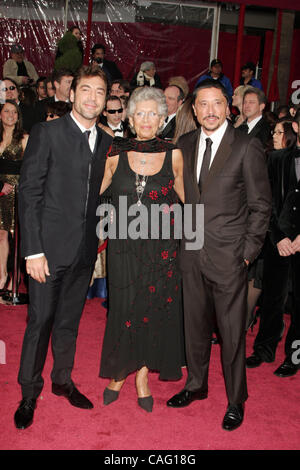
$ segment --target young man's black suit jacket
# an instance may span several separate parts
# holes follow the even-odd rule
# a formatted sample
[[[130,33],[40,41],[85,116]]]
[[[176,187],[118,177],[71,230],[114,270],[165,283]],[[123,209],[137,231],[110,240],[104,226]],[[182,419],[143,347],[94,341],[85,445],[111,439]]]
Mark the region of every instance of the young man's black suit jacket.
[[[96,210],[99,200],[99,192],[104,173],[105,161],[105,156],[111,142],[112,138],[97,126],[98,135],[93,155],[90,149],[87,140],[69,114],[48,123],[39,123],[33,129],[28,142],[23,161],[19,187],[19,208],[21,231],[21,255],[25,257],[43,252],[52,267],[62,263],[66,265],[72,262],[82,242],[84,243],[86,261],[91,264],[95,261],[97,249],[96,223],[97,225]]]
[[[24,156],[19,185],[19,206],[21,237],[21,253],[23,257],[44,253],[49,265],[50,276],[46,276],[46,283],[40,283],[29,277],[29,319],[25,333],[18,381],[22,387],[23,397],[37,398],[43,387],[42,373],[47,353],[50,336],[52,334],[53,369],[51,374],[52,382],[59,385],[72,385],[71,372],[72,372],[79,324],[97,252],[98,240],[96,233],[97,218],[96,212],[99,201],[99,193],[104,173],[106,157],[112,138],[97,126],[97,138],[94,152],[92,153],[87,139],[69,114],[58,119],[34,126],[30,135]]]

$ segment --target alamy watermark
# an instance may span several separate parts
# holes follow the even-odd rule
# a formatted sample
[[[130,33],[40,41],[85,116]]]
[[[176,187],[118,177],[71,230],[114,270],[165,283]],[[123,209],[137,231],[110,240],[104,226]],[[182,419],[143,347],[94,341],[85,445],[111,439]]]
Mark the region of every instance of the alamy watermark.
[[[152,204],[150,209],[143,204],[136,204],[128,205],[127,196],[119,196],[119,203],[117,211],[113,204],[105,203],[98,206],[96,215],[100,217],[100,221],[97,226],[97,234],[100,239],[129,239],[133,240],[142,239],[161,239],[165,240],[170,239],[180,239],[184,238],[186,242],[185,246],[186,250],[199,250],[203,247],[204,241],[204,204],[198,204],[194,205],[190,204],[181,205],[176,203],[171,205],[167,204]]]
[[[296,91],[294,91],[291,96],[291,100],[294,105],[296,105],[300,104],[300,80],[294,80],[292,83],[291,88]]]

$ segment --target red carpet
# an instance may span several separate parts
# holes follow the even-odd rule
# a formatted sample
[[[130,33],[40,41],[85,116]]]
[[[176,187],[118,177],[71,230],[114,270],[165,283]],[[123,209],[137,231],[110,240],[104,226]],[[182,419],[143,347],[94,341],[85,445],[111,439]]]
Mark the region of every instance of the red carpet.
[[[80,327],[73,379],[80,389],[94,404],[94,410],[80,410],[73,407],[63,398],[52,395],[50,376],[52,361],[50,350],[44,372],[45,385],[36,410],[33,425],[26,430],[19,431],[14,428],[13,416],[21,397],[20,388],[17,383],[17,377],[21,347],[26,321],[26,307],[9,307],[0,305],[0,340],[6,344],[6,364],[0,364],[0,401],[1,405],[0,422],[1,435],[0,450],[225,450],[286,450],[299,449],[300,437],[300,413],[299,409],[300,373],[284,380],[274,376],[273,372],[283,360],[283,341],[279,346],[275,364],[264,364],[259,368],[247,371],[249,395],[246,407],[244,424],[237,430],[230,433],[222,430],[221,423],[227,406],[223,379],[221,371],[219,346],[213,346],[210,370],[208,399],[201,402],[195,402],[183,410],[168,409],[165,404],[168,398],[182,389],[187,374],[184,368],[184,378],[178,382],[160,382],[156,373],[150,374],[150,386],[155,400],[153,412],[149,415],[138,407],[135,392],[133,375],[128,378],[118,401],[107,407],[102,405],[102,393],[108,381],[98,378],[99,361],[106,316],[100,299],[87,300]],[[257,323],[253,333],[247,333],[247,349],[249,354],[258,327]]]

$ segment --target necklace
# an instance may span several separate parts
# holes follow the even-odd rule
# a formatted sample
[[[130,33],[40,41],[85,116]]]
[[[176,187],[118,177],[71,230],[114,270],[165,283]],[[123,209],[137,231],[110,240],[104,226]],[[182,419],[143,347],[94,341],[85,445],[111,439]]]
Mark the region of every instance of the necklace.
[[[136,179],[135,183],[137,196],[138,199],[137,204],[138,208],[142,204],[141,200],[147,183],[148,177],[148,176],[143,175],[140,179],[140,177],[136,172]]]

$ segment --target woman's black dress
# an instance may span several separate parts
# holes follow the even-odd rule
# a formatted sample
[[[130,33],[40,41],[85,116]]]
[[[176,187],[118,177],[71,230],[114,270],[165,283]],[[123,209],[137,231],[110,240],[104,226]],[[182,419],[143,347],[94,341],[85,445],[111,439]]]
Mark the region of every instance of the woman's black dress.
[[[161,229],[156,239],[108,239],[108,279],[109,309],[101,359],[100,376],[122,381],[128,374],[146,366],[151,370],[159,371],[161,380],[176,380],[182,378],[181,367],[184,363],[181,291],[181,282],[177,267],[178,241],[171,238],[162,240]],[[170,207],[179,201],[173,188],[174,178],[172,167],[172,150],[167,150],[162,168],[157,174],[148,177],[141,201],[150,214],[151,205],[164,204],[164,212],[170,212]],[[128,206],[136,204],[138,199],[135,185],[136,175],[129,165],[127,152],[123,151],[119,156],[119,162],[111,184],[112,203],[116,209],[116,221],[119,216],[118,202],[120,196],[127,196]],[[174,219],[171,213],[170,224],[171,234],[174,227]],[[131,221],[137,217],[128,217],[128,229]],[[151,232],[150,221],[147,232]]]

